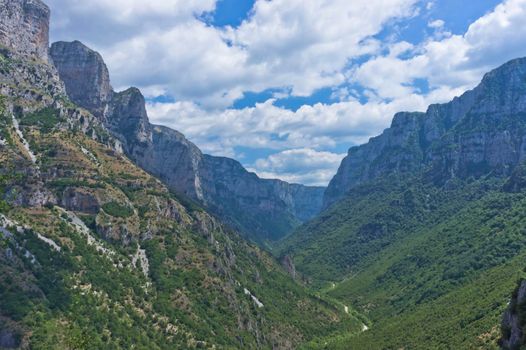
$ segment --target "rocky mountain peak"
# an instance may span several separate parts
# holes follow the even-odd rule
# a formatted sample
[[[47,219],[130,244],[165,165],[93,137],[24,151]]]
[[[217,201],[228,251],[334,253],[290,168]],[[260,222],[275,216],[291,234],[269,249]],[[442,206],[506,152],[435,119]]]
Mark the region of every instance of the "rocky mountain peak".
[[[50,10],[48,6],[39,0],[0,0],[0,44],[10,49],[20,55],[47,61],[48,59]]]
[[[123,142],[125,151],[134,157],[137,156],[136,151],[143,155],[142,150],[152,146],[153,139],[152,128],[147,115],[145,99],[139,89],[135,88],[131,88],[118,93],[113,93],[113,97],[107,106],[105,118],[107,124],[110,130]]]
[[[70,98],[80,106],[90,111],[99,118],[102,118],[106,107],[113,95],[113,90],[111,86],[109,72],[100,54],[90,49],[77,40],[72,42],[56,42],[51,46],[50,53],[54,63],[59,72],[61,78],[65,83],[67,92]]]
[[[497,113],[501,115],[505,113],[514,114],[526,111],[526,58],[520,58],[511,61],[496,69],[486,74],[476,91],[479,99],[473,109],[473,113]]]

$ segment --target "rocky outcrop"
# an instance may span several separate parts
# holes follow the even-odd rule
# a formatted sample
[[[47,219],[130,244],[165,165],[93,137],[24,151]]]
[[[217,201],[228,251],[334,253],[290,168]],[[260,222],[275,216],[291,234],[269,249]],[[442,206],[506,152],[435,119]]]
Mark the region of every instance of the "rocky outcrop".
[[[54,43],[51,47],[50,54],[53,59],[55,66],[60,68],[60,75],[66,86],[68,96],[80,106],[90,111],[99,118],[102,118],[105,108],[112,98],[113,94],[113,90],[110,84],[110,80],[109,73],[101,57],[98,53],[91,50],[78,41],[70,43],[60,42]]]
[[[49,26],[50,10],[44,3],[39,0],[0,0],[0,44],[13,50],[18,54],[47,61],[48,59],[49,35]]]
[[[526,281],[522,280],[519,284],[513,295],[512,299],[509,306],[504,315],[501,326],[502,332],[502,336],[500,342],[501,348],[508,350],[519,349],[524,344],[523,335],[523,330],[525,319],[524,308],[526,305]]]
[[[125,153],[142,168],[159,178],[175,192],[201,204],[230,224],[257,241],[280,238],[302,222],[306,221],[318,213],[321,207],[324,189],[291,184],[282,181],[261,179],[255,174],[249,172],[238,162],[231,159],[206,155],[180,133],[165,127],[150,124],[145,107],[145,101],[140,91],[134,87],[122,92],[113,92],[109,80],[109,73],[100,55],[78,42],[67,43],[61,42],[53,44],[50,52],[53,60],[66,87],[69,97],[76,103],[97,115],[121,142]]]
[[[7,329],[3,329],[5,330],[0,330],[0,348],[3,349],[14,349],[19,348],[20,342],[19,338],[20,336],[12,331]]]
[[[84,191],[74,188],[67,188],[62,195],[61,206],[68,210],[77,212],[91,214],[95,215],[99,213],[100,209],[100,204],[97,198],[93,195],[88,192]]]
[[[281,264],[282,266],[289,275],[294,279],[296,279],[296,270],[293,259],[292,258],[290,255],[285,255],[281,260]]]
[[[516,165],[522,162],[526,157],[526,58],[514,60],[487,74],[479,86],[446,104],[431,105],[426,113],[399,113],[394,117],[391,127],[385,130],[383,134],[370,140],[367,144],[351,148],[325,193],[324,200],[324,208],[344,197],[349,190],[359,184],[382,176],[424,171],[430,180],[439,183],[444,183],[453,178],[479,177],[490,173],[497,176],[509,176]]]

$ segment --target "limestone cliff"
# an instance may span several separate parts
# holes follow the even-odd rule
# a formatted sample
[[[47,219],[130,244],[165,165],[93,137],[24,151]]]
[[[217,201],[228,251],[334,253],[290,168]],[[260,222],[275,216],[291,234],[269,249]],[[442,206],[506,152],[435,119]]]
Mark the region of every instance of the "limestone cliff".
[[[521,280],[513,294],[512,299],[504,315],[501,326],[502,332],[502,336],[500,342],[501,348],[507,350],[520,349],[524,344],[524,336],[523,338],[525,324],[524,313],[524,308],[526,304],[526,280]]]
[[[248,171],[238,162],[231,159],[206,155],[180,133],[165,127],[150,124],[145,107],[145,101],[140,91],[134,88],[121,92],[113,92],[110,84],[108,70],[100,55],[79,42],[59,42],[52,45],[50,53],[68,92],[68,96],[76,103],[98,116],[108,128],[122,143],[124,152],[141,167],[162,180],[174,191],[200,203],[229,223],[257,241],[269,239],[278,239],[302,222],[311,218],[319,212],[324,189],[292,184],[277,180],[265,180]]]
[[[425,171],[429,179],[435,182],[444,183],[455,177],[463,178],[478,177],[491,173],[498,176],[509,175],[517,164],[526,158],[526,58],[514,60],[487,74],[479,86],[446,104],[431,105],[426,113],[399,113],[394,117],[391,127],[385,130],[382,135],[371,139],[367,144],[351,148],[325,193],[324,206],[327,207],[345,196],[350,189],[363,182],[383,176],[410,172]]]
[[[56,66],[61,68],[61,78],[65,82],[68,95],[73,100],[80,106],[90,111],[98,117],[102,117],[106,106],[113,96],[113,90],[110,84],[110,80],[108,71],[105,65],[100,63],[103,61],[99,54],[90,50],[79,42],[77,41],[70,44],[59,42],[52,45],[50,52]]]
[[[49,26],[50,10],[44,3],[39,0],[0,0],[0,39],[0,45],[7,47],[19,54],[25,56],[40,59],[48,61],[49,34]]]

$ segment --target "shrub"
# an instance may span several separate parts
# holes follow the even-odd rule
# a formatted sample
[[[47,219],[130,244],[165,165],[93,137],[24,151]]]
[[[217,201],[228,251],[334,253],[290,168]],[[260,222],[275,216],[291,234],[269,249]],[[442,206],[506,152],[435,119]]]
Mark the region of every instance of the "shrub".
[[[127,218],[133,215],[134,212],[133,209],[126,205],[122,205],[116,202],[108,202],[102,206],[102,208],[107,214],[112,216],[114,217]]]

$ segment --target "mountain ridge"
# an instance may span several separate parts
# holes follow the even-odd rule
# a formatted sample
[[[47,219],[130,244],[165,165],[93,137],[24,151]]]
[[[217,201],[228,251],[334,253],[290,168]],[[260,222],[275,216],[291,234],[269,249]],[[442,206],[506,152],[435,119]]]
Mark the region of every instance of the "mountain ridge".
[[[50,54],[72,100],[92,112],[103,121],[122,143],[124,152],[142,167],[167,183],[173,190],[202,204],[258,242],[278,239],[303,222],[311,218],[319,212],[324,188],[318,187],[310,187],[273,180],[260,179],[257,175],[250,173],[238,162],[229,158],[206,155],[180,133],[169,131],[169,128],[150,125],[145,106],[144,98],[138,89],[133,88],[120,92],[114,92],[109,81],[109,73],[101,56],[78,41],[68,43],[64,42],[54,43],[51,47]]]
[[[447,103],[431,105],[426,112],[403,112],[395,114],[391,127],[365,144],[351,148],[335,176],[331,181],[324,196],[324,209],[345,196],[352,187],[381,176],[419,171],[429,166],[428,176],[434,181],[443,182],[455,177],[466,178],[470,176],[478,177],[490,170],[502,171],[502,175],[509,175],[512,168],[525,158],[526,141],[523,135],[514,135],[521,139],[518,145],[509,146],[510,136],[502,133],[486,133],[487,139],[481,139],[481,135],[470,135],[450,134],[459,122],[483,123],[495,123],[495,118],[526,111],[526,98],[519,93],[524,92],[524,82],[520,80],[526,69],[526,58],[518,58],[507,63],[485,75],[480,84],[474,89],[469,91]],[[447,144],[460,144],[460,149],[448,150]],[[459,140],[443,138],[448,136],[453,139],[458,136]],[[506,92],[515,93],[509,97]],[[485,169],[474,170],[479,166]],[[497,97],[494,93],[502,93]],[[510,158],[509,153],[515,158]]]

